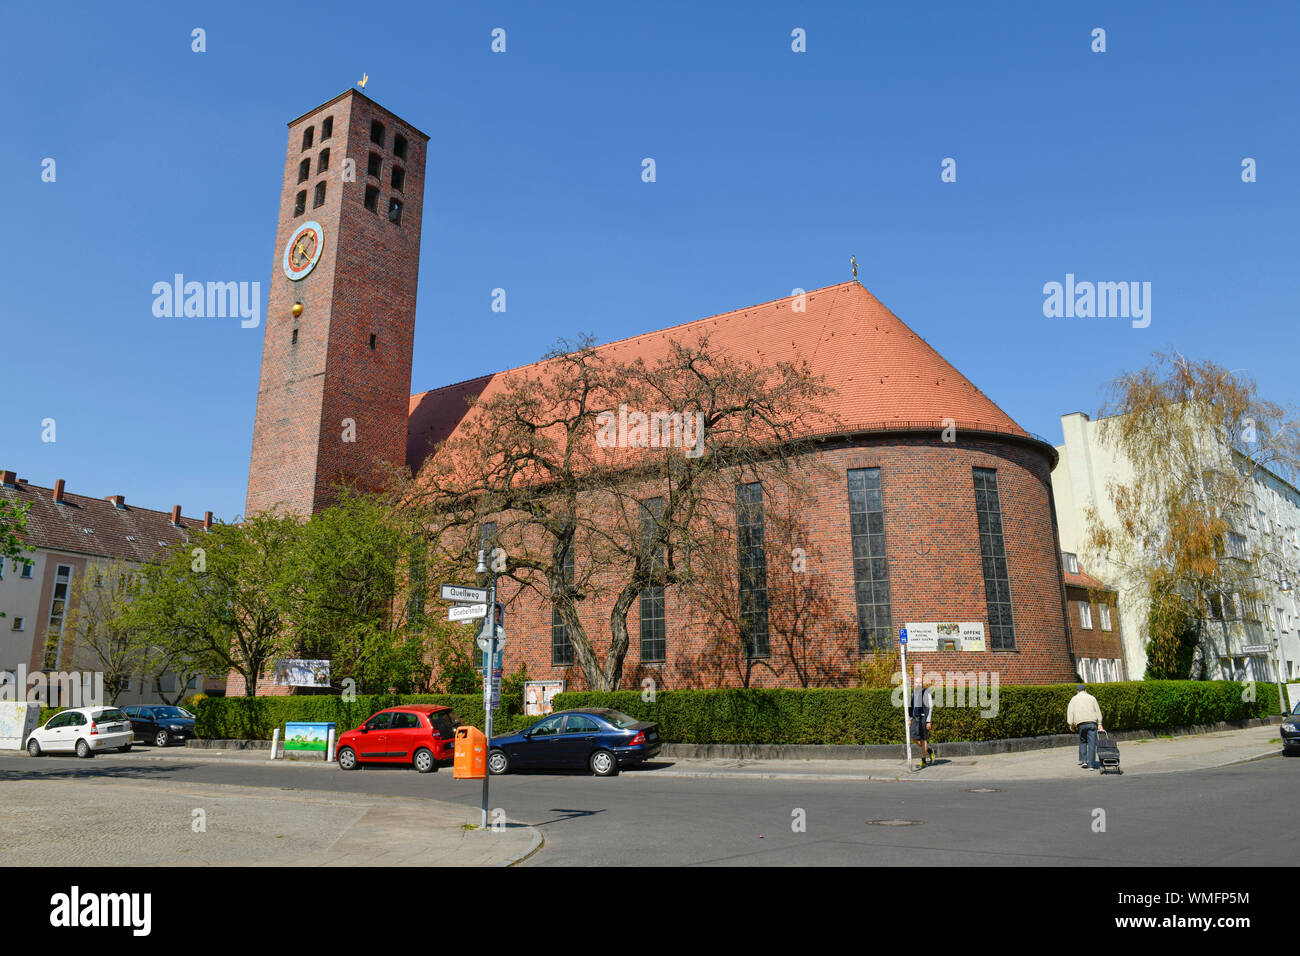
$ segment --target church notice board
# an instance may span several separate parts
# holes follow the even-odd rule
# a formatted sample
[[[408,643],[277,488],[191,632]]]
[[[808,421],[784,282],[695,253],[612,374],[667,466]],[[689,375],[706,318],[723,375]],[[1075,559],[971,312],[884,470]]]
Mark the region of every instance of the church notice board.
[[[909,652],[962,651],[981,652],[986,651],[985,630],[983,622],[908,622],[906,626],[908,634],[908,643],[907,648]]]

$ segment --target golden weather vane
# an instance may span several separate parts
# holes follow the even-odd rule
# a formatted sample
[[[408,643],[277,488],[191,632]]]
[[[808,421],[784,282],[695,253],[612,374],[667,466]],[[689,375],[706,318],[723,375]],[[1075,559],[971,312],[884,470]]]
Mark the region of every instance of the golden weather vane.
[[[852,273],[852,278],[856,280],[858,275],[858,265],[855,256],[851,255],[850,258]]]

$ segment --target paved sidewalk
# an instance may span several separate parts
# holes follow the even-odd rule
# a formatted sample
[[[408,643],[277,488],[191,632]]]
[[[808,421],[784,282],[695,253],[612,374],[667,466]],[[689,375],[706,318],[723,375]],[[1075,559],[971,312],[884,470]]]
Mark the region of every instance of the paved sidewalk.
[[[541,836],[535,828],[507,822],[501,830],[466,830],[463,824],[479,822],[479,810],[432,800],[257,787],[120,780],[64,780],[35,777],[5,782],[0,810],[0,866],[82,865],[89,866],[221,866],[225,865],[326,866],[505,866],[525,858],[541,845]],[[203,830],[195,832],[195,821],[202,818]]]
[[[658,760],[653,767],[640,771],[654,776],[710,778],[740,776],[771,779],[893,780],[914,781],[1005,781],[1097,776],[1097,771],[1088,772],[1078,768],[1077,745],[1016,753],[943,757],[943,745],[939,743],[937,763],[911,773],[902,759],[843,760],[769,760],[691,759]],[[1160,773],[1213,768],[1280,755],[1277,726],[1273,725],[1199,735],[1120,742],[1121,769],[1125,775]],[[914,750],[913,767],[919,760],[919,751]]]

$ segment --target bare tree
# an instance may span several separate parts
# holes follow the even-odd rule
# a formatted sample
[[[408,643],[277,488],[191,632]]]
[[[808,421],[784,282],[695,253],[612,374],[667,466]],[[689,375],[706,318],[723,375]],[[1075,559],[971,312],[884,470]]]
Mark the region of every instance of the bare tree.
[[[834,422],[817,404],[826,391],[802,363],[759,365],[732,357],[700,335],[690,342],[673,341],[653,364],[583,340],[575,348],[565,343],[529,374],[511,374],[496,392],[486,393],[406,489],[407,498],[426,507],[431,533],[473,555],[484,522],[495,524],[494,543],[508,555],[503,574],[519,590],[549,601],[566,625],[578,667],[590,687],[609,690],[620,686],[629,639],[626,617],[634,601],[646,588],[686,584],[692,577],[690,557],[715,543],[721,522],[729,521],[737,476],[744,467],[763,464],[775,485],[788,475],[802,435]],[[610,602],[607,647],[600,651],[580,611],[585,603]]]

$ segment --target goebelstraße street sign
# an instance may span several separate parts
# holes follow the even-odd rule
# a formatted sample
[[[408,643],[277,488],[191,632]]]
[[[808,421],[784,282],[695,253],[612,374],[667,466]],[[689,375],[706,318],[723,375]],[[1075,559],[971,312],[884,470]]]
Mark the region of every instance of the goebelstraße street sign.
[[[474,604],[486,604],[488,600],[488,589],[482,588],[465,587],[448,584],[441,584],[441,596],[443,600]]]
[[[448,621],[454,622],[485,618],[487,614],[487,603],[458,605],[448,609]]]

